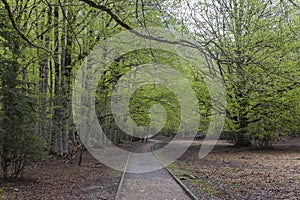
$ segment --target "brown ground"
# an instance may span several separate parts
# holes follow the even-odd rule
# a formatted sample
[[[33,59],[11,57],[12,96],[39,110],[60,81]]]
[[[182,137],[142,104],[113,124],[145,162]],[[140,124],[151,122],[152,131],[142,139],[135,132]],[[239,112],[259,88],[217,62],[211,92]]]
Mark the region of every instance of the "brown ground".
[[[93,158],[88,152],[84,152],[81,166],[77,165],[79,154],[71,160],[69,160],[62,158],[48,158],[34,163],[26,168],[22,178],[16,181],[4,182],[0,178],[0,199],[56,199],[54,200],[63,199],[113,199],[120,179],[121,173],[110,169]]]
[[[266,150],[257,150],[249,148],[245,148],[241,149],[235,148],[228,144],[219,144],[214,149],[207,157],[201,160],[198,155],[201,142],[197,141],[181,158],[169,167],[200,199],[260,199],[264,200],[269,199],[300,199],[300,138],[294,139],[285,139],[274,145],[277,148]]]
[[[200,160],[198,157],[199,148],[202,142],[197,141],[193,145],[179,160],[169,167],[197,196],[203,199],[295,199],[300,199],[300,138],[290,140],[286,138],[274,145],[277,148],[269,150],[256,150],[248,148],[240,149],[235,148],[225,143],[217,145],[215,149],[204,159]],[[4,183],[0,178],[0,200],[5,199],[97,199],[113,199],[122,173],[110,169],[93,158],[88,152],[84,152],[83,161],[81,166],[77,166],[78,156],[70,160],[62,158],[47,158],[34,163],[26,168],[22,179],[16,181]],[[130,144],[126,149],[130,149],[134,145]]]

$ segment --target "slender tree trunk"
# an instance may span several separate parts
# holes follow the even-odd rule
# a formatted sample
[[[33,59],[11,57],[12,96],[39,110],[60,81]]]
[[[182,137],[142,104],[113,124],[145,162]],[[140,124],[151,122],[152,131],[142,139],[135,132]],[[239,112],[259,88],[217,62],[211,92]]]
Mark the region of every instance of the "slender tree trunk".
[[[72,40],[71,29],[71,23],[71,14],[69,14],[67,10],[62,10],[63,14],[63,28],[61,40],[62,50],[61,67],[62,86],[61,84],[62,96],[63,96],[62,101],[63,114],[62,119],[63,128],[62,131],[62,140],[63,154],[68,154],[69,148],[68,150],[69,128],[69,122],[71,110],[70,105],[70,101],[71,95],[70,97],[71,89],[71,69],[72,71],[71,64],[72,59],[71,56]]]
[[[39,102],[40,106],[39,107],[40,114],[39,129],[39,133],[42,137],[42,138],[46,139],[47,131],[46,133],[47,125],[47,100],[48,80],[48,58],[44,57],[46,58],[41,59],[39,63]]]
[[[54,12],[54,24],[56,25],[54,28],[54,41],[55,45],[54,56],[54,74],[55,78],[54,85],[54,97],[53,108],[54,106],[53,113],[53,125],[52,136],[51,140],[52,146],[51,153],[58,154],[62,155],[61,140],[62,134],[61,135],[62,128],[61,130],[62,125],[61,114],[61,79],[60,74],[61,76],[61,71],[59,59],[60,40],[59,39],[59,28],[58,24],[59,18],[59,7],[55,5]]]

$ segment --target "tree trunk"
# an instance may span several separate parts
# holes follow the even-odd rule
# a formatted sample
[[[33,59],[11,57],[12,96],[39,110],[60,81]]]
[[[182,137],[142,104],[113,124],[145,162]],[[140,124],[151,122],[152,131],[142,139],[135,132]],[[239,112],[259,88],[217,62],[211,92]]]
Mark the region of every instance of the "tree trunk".
[[[63,126],[62,127],[62,136],[63,154],[68,154],[69,125],[70,116],[71,112],[70,104],[71,92],[71,69],[72,71],[71,62],[72,61],[71,54],[72,44],[71,25],[71,15],[66,11],[68,10],[62,10],[63,18],[63,28],[61,40],[62,49],[61,68],[62,86],[61,84],[62,96],[62,107],[63,111],[62,122]]]
[[[54,12],[54,24],[56,25],[54,28],[54,42],[55,46],[54,55],[54,74],[55,78],[54,85],[54,90],[53,115],[53,125],[52,136],[51,140],[52,146],[51,153],[56,154],[62,155],[63,154],[62,149],[62,124],[61,109],[62,111],[61,104],[61,76],[60,78],[61,72],[59,58],[59,49],[60,45],[59,36],[59,28],[58,24],[59,16],[59,7],[55,5]]]

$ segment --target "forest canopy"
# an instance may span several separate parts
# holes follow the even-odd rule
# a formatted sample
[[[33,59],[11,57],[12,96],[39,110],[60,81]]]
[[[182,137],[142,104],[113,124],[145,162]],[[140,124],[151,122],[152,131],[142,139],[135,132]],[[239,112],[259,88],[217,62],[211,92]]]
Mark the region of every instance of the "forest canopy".
[[[188,36],[193,39],[188,45],[192,48],[199,49],[216,65],[226,90],[226,120],[222,137],[232,140],[236,146],[247,146],[253,144],[259,147],[269,147],[274,139],[284,134],[295,135],[300,133],[300,78],[300,16],[298,0],[269,1],[259,0],[230,0],[224,1],[196,0],[192,1],[184,0],[169,1],[159,0],[154,1],[140,0],[121,1],[81,0],[77,1],[65,0],[29,0],[23,1],[1,0],[0,7],[0,59],[1,65],[0,104],[0,151],[1,165],[4,176],[18,176],[27,162],[40,158],[44,153],[61,156],[74,154],[82,144],[75,128],[72,113],[72,90],[77,72],[95,47],[109,38],[123,31],[129,31],[134,34],[144,36],[137,32],[138,28],[159,27]],[[112,90],[122,76],[129,71],[142,65],[157,62],[174,68],[184,76],[193,89],[197,97],[201,118],[197,131],[206,134],[210,119],[212,103],[209,92],[201,74],[190,63],[171,52],[154,49],[141,49],[122,55],[107,67],[98,84],[95,104],[98,119],[105,133],[113,143],[125,142],[133,139],[116,126],[110,107]],[[174,136],[180,125],[181,109],[173,93],[165,87],[150,84],[137,89],[130,101],[130,115],[137,124],[146,126],[150,124],[149,109],[153,104],[160,104],[166,109],[167,121],[160,134]],[[149,40],[161,40],[156,36],[149,36]]]

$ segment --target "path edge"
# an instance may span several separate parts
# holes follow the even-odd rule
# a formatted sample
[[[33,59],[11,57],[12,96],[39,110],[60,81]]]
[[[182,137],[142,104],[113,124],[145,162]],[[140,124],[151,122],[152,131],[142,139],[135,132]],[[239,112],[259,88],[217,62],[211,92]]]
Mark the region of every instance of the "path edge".
[[[124,169],[122,176],[119,182],[117,190],[115,196],[114,200],[119,200],[119,196],[124,180],[124,179],[126,172],[129,161],[131,155],[134,151],[140,144],[139,143],[133,147],[130,152],[127,159]]]
[[[170,175],[180,186],[185,192],[192,200],[201,200],[194,195],[196,194],[193,194],[191,190],[188,188],[187,187],[180,179],[176,177],[174,173],[170,171],[167,167],[162,168],[167,171]],[[154,154],[153,150],[155,145],[154,144],[151,148],[151,152],[152,151],[154,156],[158,159],[158,161],[162,164],[158,157]],[[158,142],[157,144],[159,144]]]

